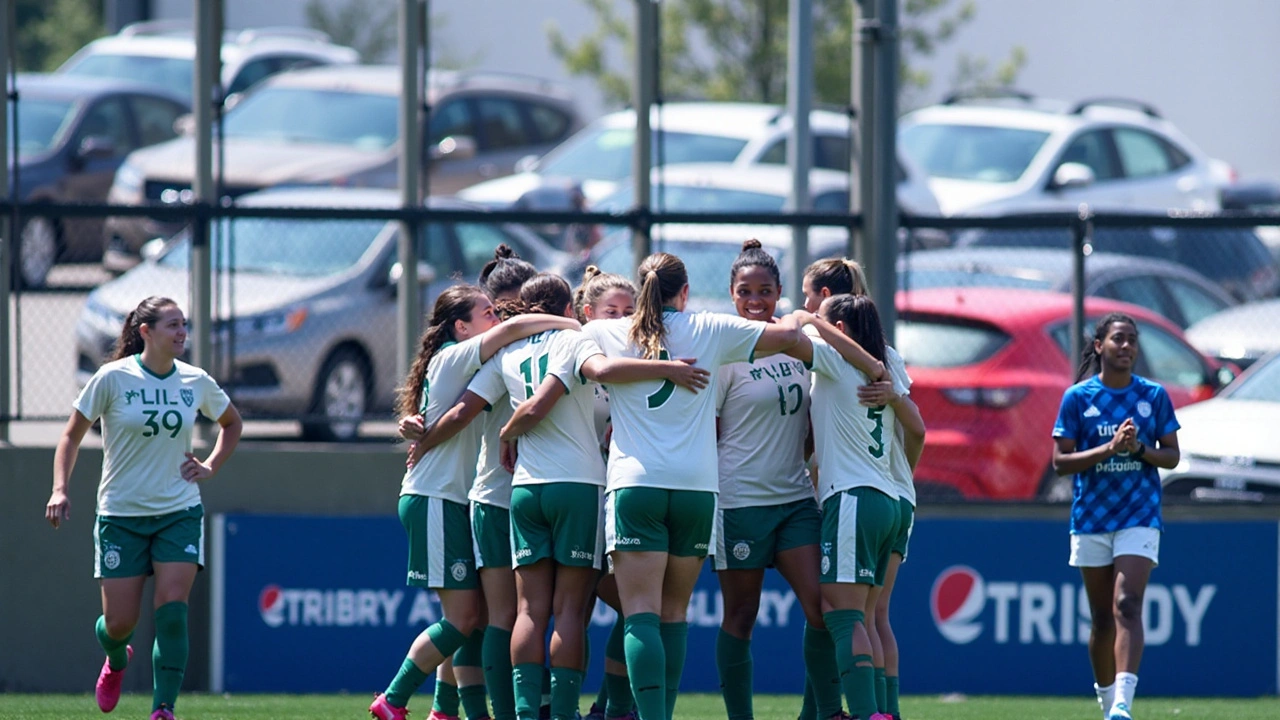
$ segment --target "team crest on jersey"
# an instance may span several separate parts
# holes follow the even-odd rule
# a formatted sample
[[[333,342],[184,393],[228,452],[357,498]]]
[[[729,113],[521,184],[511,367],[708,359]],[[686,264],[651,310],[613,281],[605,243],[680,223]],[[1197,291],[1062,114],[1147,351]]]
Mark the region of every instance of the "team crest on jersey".
[[[194,394],[193,390],[186,388],[182,388],[180,391],[180,398],[187,407],[191,407],[194,402]]]
[[[750,556],[751,550],[749,544],[744,541],[740,541],[733,546],[732,553],[737,560],[742,561],[746,560]]]
[[[451,573],[454,580],[460,582],[466,578],[467,572],[467,567],[465,563],[461,561],[457,561],[451,567]]]
[[[1152,407],[1150,403],[1144,400],[1142,400],[1137,403],[1136,408],[1139,415],[1144,418],[1150,417],[1152,412]]]

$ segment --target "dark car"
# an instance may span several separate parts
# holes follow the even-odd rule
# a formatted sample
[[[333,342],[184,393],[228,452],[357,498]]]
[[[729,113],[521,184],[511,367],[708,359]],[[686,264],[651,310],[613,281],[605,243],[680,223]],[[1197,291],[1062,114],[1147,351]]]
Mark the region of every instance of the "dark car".
[[[1237,301],[1221,287],[1189,268],[1169,261],[1095,251],[1086,258],[1085,295],[1133,303],[1158,313],[1183,329],[1204,318],[1236,305]],[[1072,254],[1069,250],[1046,249],[986,248],[979,247],[930,250],[900,256],[898,263],[898,289],[910,290],[940,287],[1008,287],[1070,292],[1073,272]]]
[[[1280,275],[1268,250],[1255,231],[1249,228],[1181,227],[1158,226],[1123,228],[1099,226],[1094,229],[1091,250],[1168,260],[1191,268],[1220,285],[1239,301],[1244,302],[1274,296],[1280,288]],[[956,247],[1043,248],[1072,248],[1072,231],[1066,228],[1001,228],[959,231],[955,240]]]
[[[16,165],[9,165],[10,186],[19,200],[82,203],[104,203],[117,169],[132,150],[175,138],[174,120],[191,111],[185,102],[161,89],[125,81],[96,78],[25,74],[16,77],[17,102],[9,101],[8,146],[16,149]],[[14,282],[24,288],[41,288],[56,261],[95,261],[101,258],[102,218],[64,218],[24,217],[16,248]]]

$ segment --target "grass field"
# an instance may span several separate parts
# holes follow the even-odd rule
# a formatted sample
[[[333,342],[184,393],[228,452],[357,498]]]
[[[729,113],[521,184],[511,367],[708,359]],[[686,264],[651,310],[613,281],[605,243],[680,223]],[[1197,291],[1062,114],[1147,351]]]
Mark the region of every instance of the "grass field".
[[[220,696],[191,694],[180,697],[178,720],[357,720],[368,717],[366,710],[371,698],[347,695],[319,695],[297,696],[265,695]],[[912,696],[901,701],[905,720],[1097,720],[1101,717],[1094,699],[1083,695],[1077,698],[964,697]],[[1269,698],[1244,700],[1149,698],[1139,697],[1135,709],[1135,720],[1190,719],[1273,720],[1280,717],[1280,700]],[[4,720],[104,720],[91,695],[34,695],[0,694],[0,717]],[[722,720],[726,715],[719,695],[690,694],[681,696],[676,711],[677,720]],[[795,720],[801,702],[798,696],[761,696],[755,698],[755,716],[760,720]],[[110,717],[147,720],[150,709],[150,697],[126,694]],[[421,696],[411,703],[416,720],[426,720],[430,709],[429,696]]]

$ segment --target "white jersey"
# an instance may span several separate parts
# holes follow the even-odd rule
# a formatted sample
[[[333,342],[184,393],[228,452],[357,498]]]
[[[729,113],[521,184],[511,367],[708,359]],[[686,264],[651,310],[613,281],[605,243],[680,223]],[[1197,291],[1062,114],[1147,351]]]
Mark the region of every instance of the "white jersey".
[[[414,467],[406,472],[402,482],[401,495],[416,495],[439,498],[466,505],[468,500],[468,491],[474,480],[482,427],[474,422],[452,438],[431,449]],[[450,342],[440,348],[429,362],[419,407],[426,427],[430,427],[448,410],[454,406],[481,365],[480,353],[481,335],[460,343]]]
[[[485,400],[488,406],[473,422],[481,427],[481,437],[475,480],[468,495],[469,499],[475,502],[510,509],[512,474],[501,465],[500,430],[513,415],[513,408],[507,396],[507,389],[502,377],[501,364],[492,357],[473,378],[467,389]]]
[[[814,492],[805,466],[804,445],[809,429],[810,379],[804,363],[783,353],[751,361],[720,366],[716,388],[716,407],[720,430],[717,444],[720,492],[718,506],[725,509],[777,505],[813,498]]]
[[[103,467],[97,498],[97,514],[108,516],[156,516],[184,510],[201,502],[199,484],[182,479],[180,469],[192,447],[192,430],[198,413],[216,421],[231,405],[228,396],[204,370],[177,360],[169,373],[160,377],[142,364],[140,356],[136,355],[107,363],[92,376],[72,406],[90,422],[102,419]]]
[[[899,497],[905,499],[914,507],[917,503],[912,471],[906,456],[904,443],[905,431],[901,422],[897,420],[894,424],[896,442],[892,446],[890,460],[891,477],[897,489]],[[909,395],[912,381],[906,370],[904,361],[894,348],[886,346],[886,358],[895,393],[899,395]]]
[[[593,414],[594,427],[599,443],[602,455],[607,457],[608,447],[609,431],[611,424],[611,410],[610,412],[608,390],[597,382],[591,385],[594,391]]]
[[[565,330],[541,333],[509,346],[501,354],[502,371],[513,405],[528,400],[547,377],[556,377],[567,391],[567,396],[561,397],[543,420],[519,438],[516,468],[512,485],[525,485],[555,482],[574,482],[604,486],[606,467],[599,450],[594,424],[595,395],[589,382],[581,374],[581,366],[590,357],[602,354],[597,344],[581,332]]]
[[[836,493],[858,487],[872,487],[895,499],[900,496],[891,475],[890,459],[896,436],[894,428],[895,418],[892,407],[871,408],[863,406],[857,402],[857,388],[868,383],[865,374],[846,361],[836,350],[819,338],[812,338],[813,352],[811,379],[812,402],[811,413],[815,439],[815,456],[819,469],[819,501],[823,502]]]
[[[668,382],[617,383],[609,387],[612,430],[608,466],[608,489],[640,487],[719,492],[714,415],[718,367],[727,363],[751,361],[755,345],[765,328],[765,323],[718,313],[685,313],[669,309],[664,311],[665,337],[663,358],[696,358],[696,365],[712,371],[711,386],[696,394]],[[641,351],[628,340],[632,318],[592,321],[582,329],[611,357],[640,357]]]

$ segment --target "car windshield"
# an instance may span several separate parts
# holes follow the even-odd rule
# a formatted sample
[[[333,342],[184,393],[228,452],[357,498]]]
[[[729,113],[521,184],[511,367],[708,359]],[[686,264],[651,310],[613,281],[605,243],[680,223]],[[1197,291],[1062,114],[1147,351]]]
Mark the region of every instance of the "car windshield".
[[[1280,402],[1280,356],[1255,368],[1250,376],[1241,379],[1239,386],[1233,389],[1229,396],[1231,400],[1244,400],[1274,402]]]
[[[297,277],[321,277],[342,272],[356,264],[387,225],[386,221],[361,219],[305,220],[266,218],[223,219],[214,229],[213,248],[221,257],[214,258],[215,266],[237,272],[274,274]],[[158,265],[181,270],[188,269],[190,251],[188,235],[184,233],[158,260]]]
[[[667,252],[679,256],[684,263],[687,271],[691,298],[704,300],[709,299],[731,301],[729,293],[729,277],[731,266],[741,252],[740,244],[725,242],[663,241],[659,234],[661,226],[656,226],[650,248],[655,252]],[[592,257],[591,262],[605,272],[615,273],[631,279],[635,274],[629,232],[623,231],[614,235],[612,240],[599,246],[606,249]],[[774,256],[781,267],[785,261],[785,252],[777,248],[767,247],[767,251]]]
[[[569,140],[537,168],[537,173],[546,176],[615,181],[631,175],[632,166],[632,151],[635,133],[633,128],[598,128],[584,131]],[[657,165],[661,155],[661,162],[667,164],[697,162],[729,162],[734,160],[746,145],[746,140],[718,136],[664,131],[660,133],[655,132],[652,147],[653,164]]]
[[[1048,278],[1032,273],[1005,274],[987,271],[958,269],[916,269],[906,268],[898,271],[898,285],[900,290],[946,287],[1001,287],[1040,290],[1048,290],[1053,285]]]
[[[291,87],[266,87],[250,94],[225,117],[225,136],[282,142],[335,144],[373,151],[387,148],[397,141],[398,100],[397,96]]]
[[[653,185],[651,193],[653,209],[675,212],[737,212],[770,213],[782,211],[786,198],[780,195],[721,188],[707,187]],[[623,211],[633,206],[634,188],[624,187],[593,206],[593,210],[604,212]]]
[[[75,101],[54,100],[35,98],[24,98],[16,103],[17,111],[15,123],[14,103],[8,103],[9,114],[7,134],[8,147],[14,147],[15,132],[20,134],[20,140],[17,144],[19,158],[46,152],[57,146],[69,128],[74,117]]]
[[[899,141],[904,153],[933,177],[996,183],[1012,183],[1020,178],[1049,136],[1048,132],[999,127],[939,124],[918,124],[903,129],[899,135]]]
[[[64,66],[60,71],[72,75],[114,78],[145,83],[163,88],[189,103],[192,99],[193,59],[107,53],[94,53],[86,55],[74,64]]]

